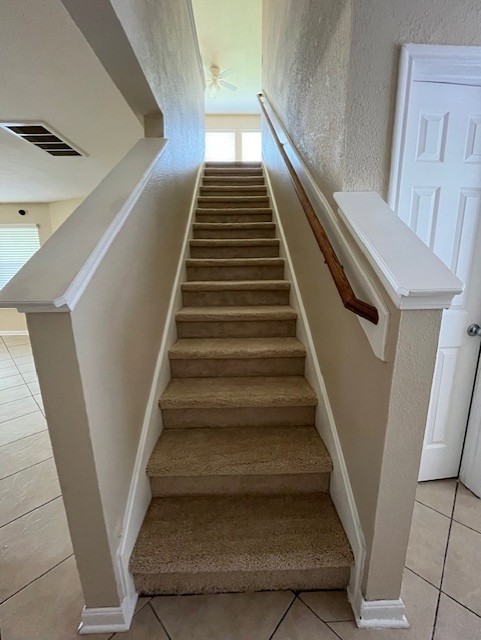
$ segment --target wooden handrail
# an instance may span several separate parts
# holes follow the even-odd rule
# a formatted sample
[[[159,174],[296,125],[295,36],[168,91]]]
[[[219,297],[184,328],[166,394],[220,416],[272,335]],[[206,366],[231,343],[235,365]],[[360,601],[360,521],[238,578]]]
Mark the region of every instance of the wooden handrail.
[[[268,125],[290,174],[295,189],[317,242],[321,250],[345,308],[373,323],[378,325],[379,317],[377,309],[372,305],[357,298],[329,239],[289,158],[277,134],[276,130],[263,102],[263,94],[257,96]]]

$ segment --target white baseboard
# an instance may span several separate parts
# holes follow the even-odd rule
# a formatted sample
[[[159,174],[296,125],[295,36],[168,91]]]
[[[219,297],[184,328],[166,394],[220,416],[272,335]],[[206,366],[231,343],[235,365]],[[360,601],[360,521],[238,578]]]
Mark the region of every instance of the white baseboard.
[[[366,601],[359,592],[355,595],[348,588],[348,596],[355,614],[357,626],[361,628],[395,629],[407,628],[410,626],[406,616],[406,609],[404,603],[401,599],[393,600],[388,600]]]
[[[170,380],[170,366],[168,358],[168,350],[176,339],[175,314],[181,306],[181,295],[180,284],[185,278],[185,260],[192,231],[192,223],[197,201],[197,195],[203,168],[201,164],[196,178],[192,200],[176,273],[174,280],[162,338],[139,441],[124,518],[122,533],[117,556],[117,573],[119,581],[123,584],[124,593],[128,595],[135,592],[133,580],[128,567],[131,554],[152,496],[149,479],[146,474],[146,466],[163,427],[161,413],[158,407],[158,400]]]
[[[330,494],[351,546],[355,560],[355,564],[351,571],[350,587],[355,592],[361,593],[361,585],[364,568],[366,551],[366,545],[344,457],[327,391],[315,350],[313,339],[291,258],[268,170],[264,167],[275,217],[281,242],[281,254],[286,264],[286,279],[290,280],[292,285],[291,306],[298,312],[297,335],[306,348],[306,360],[305,375],[320,400],[316,409],[316,426],[333,460],[333,470],[331,474],[330,489]]]
[[[84,608],[81,615],[81,622],[78,632],[81,635],[103,633],[112,633],[128,631],[133,617],[137,600],[137,594],[131,596],[126,596],[123,601],[120,607]]]
[[[13,331],[15,330],[10,331],[4,330],[6,331],[0,331],[0,337],[3,336],[21,336],[28,335],[28,331],[26,330],[21,330]]]

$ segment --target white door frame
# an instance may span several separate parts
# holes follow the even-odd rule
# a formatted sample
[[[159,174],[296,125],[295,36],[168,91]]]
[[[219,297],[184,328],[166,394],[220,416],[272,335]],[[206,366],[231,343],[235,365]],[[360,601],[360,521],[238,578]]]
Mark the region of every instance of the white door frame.
[[[397,212],[399,203],[399,193],[401,170],[408,112],[413,82],[420,81],[481,86],[481,47],[440,45],[406,44],[402,46],[400,64],[393,135],[388,202],[390,208]]]
[[[408,44],[404,44],[401,52],[392,146],[390,178],[388,196],[388,204],[397,214],[399,207],[402,163],[405,147],[407,120],[413,86],[413,82],[430,82],[481,86],[481,47],[463,46]],[[465,476],[469,471],[469,465],[470,459],[465,456],[463,465]],[[473,439],[481,439],[481,434],[472,434],[467,438],[467,442],[473,443]],[[478,369],[478,380],[481,373]]]

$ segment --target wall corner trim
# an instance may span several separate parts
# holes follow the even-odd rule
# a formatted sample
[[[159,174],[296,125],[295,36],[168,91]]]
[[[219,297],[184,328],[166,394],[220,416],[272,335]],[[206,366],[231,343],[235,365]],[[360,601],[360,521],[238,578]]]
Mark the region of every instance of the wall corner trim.
[[[78,632],[81,635],[100,633],[113,633],[127,631],[129,630],[134,613],[137,600],[137,594],[125,596],[120,607],[84,608],[81,615],[81,622]]]
[[[348,587],[348,597],[356,617],[356,623],[359,628],[396,629],[408,628],[410,625],[406,617],[406,608],[402,599],[392,600],[382,600],[368,601],[364,599],[360,590],[352,591]]]

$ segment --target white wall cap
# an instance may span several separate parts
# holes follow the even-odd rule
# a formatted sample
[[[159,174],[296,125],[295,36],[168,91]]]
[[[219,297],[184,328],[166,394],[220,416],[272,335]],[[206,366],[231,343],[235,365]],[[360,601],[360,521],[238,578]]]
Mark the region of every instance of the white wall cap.
[[[339,192],[334,194],[342,218],[347,225],[354,239],[383,283],[395,305],[401,309],[440,309],[449,307],[453,297],[462,291],[464,285],[453,273],[415,234],[389,207],[376,192]]]
[[[168,142],[165,138],[144,138],[139,140],[127,154],[54,234],[47,241],[6,286],[0,292],[0,308],[16,308],[23,312],[69,312],[73,309],[118,233],[127,219],[153,171]]]

